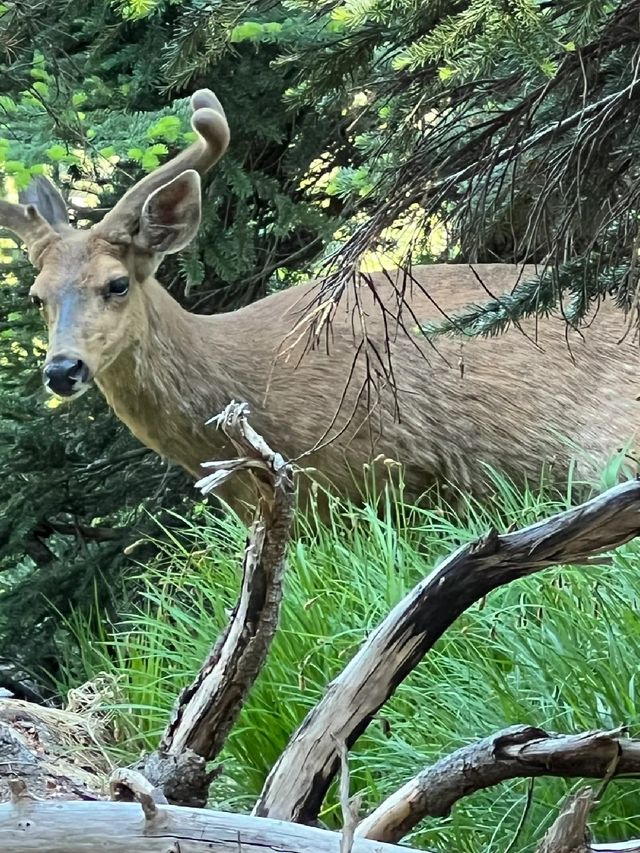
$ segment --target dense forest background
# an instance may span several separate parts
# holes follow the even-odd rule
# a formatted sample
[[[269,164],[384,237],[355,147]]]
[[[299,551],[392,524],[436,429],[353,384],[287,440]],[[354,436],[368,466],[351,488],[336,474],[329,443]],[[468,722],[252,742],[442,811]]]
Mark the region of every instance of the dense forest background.
[[[225,2],[202,0],[45,0],[0,2],[0,177],[8,194],[25,187],[33,175],[47,173],[59,184],[79,222],[94,221],[137,178],[189,143],[188,95],[201,85],[214,89],[225,107],[233,134],[230,150],[205,183],[203,225],[196,243],[162,267],[160,279],[183,304],[202,313],[231,309],[318,271],[328,274],[327,287],[343,288],[359,263],[534,260],[542,263],[540,278],[517,295],[470,308],[460,320],[469,333],[497,333],[521,314],[548,310],[561,299],[569,321],[579,322],[606,293],[629,309],[635,296],[637,241],[640,2],[509,0],[385,0]],[[38,366],[44,354],[43,329],[26,296],[33,272],[9,239],[3,241],[0,295],[0,642],[4,685],[24,684],[24,672],[44,690],[59,671],[60,648],[71,638],[70,619],[119,605],[139,566],[202,511],[187,477],[135,443],[94,391],[71,406],[56,406],[43,394]]]

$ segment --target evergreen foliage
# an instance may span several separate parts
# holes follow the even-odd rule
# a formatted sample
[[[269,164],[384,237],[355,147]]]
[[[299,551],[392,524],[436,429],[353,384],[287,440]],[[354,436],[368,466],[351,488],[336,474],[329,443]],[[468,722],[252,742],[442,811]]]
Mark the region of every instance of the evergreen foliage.
[[[510,295],[508,312],[484,311],[482,324],[473,312],[456,319],[470,333],[496,333],[512,320],[557,304],[564,290],[583,292],[572,301],[571,322],[580,322],[611,290],[625,308],[635,300],[640,99],[637,73],[640,2],[507,0],[475,0],[451,3],[378,0],[345,0],[323,5],[321,14],[312,13],[313,25],[325,38],[312,47],[308,36],[282,45],[282,62],[296,64],[304,54],[306,64],[289,96],[293,102],[308,102],[331,93],[363,92],[356,145],[363,159],[359,167],[336,180],[344,197],[357,199],[365,218],[335,254],[324,292],[341,293],[368,250],[385,248],[385,233],[394,222],[410,213],[417,237],[409,247],[414,258],[435,224],[448,226],[449,240],[441,259],[464,261],[527,261],[541,264],[541,276],[533,285],[537,298],[528,287]]]
[[[77,218],[95,220],[133,181],[190,142],[188,93],[201,84],[214,87],[226,107],[234,139],[233,148],[205,184],[203,226],[194,246],[164,265],[160,277],[183,304],[204,313],[244,304],[264,294],[277,269],[283,281],[320,250],[342,205],[324,206],[299,189],[311,163],[329,147],[340,153],[330,138],[342,121],[339,101],[323,110],[281,106],[291,69],[272,70],[273,46],[237,43],[233,55],[229,50],[233,16],[214,27],[220,50],[210,52],[188,90],[180,87],[194,76],[182,71],[169,79],[173,50],[188,63],[188,37],[200,38],[200,26],[189,35],[183,21],[194,24],[210,4],[124,3],[115,8],[94,0],[78,7],[66,2],[0,5],[0,176],[9,195],[27,185],[32,175],[46,173],[63,189]],[[3,513],[0,522],[0,633],[4,666],[32,671],[41,682],[45,670],[55,674],[61,621],[73,609],[107,601],[109,590],[119,596],[121,572],[149,553],[150,548],[123,551],[153,526],[149,515],[178,508],[186,514],[194,494],[188,478],[141,447],[118,422],[95,390],[69,406],[51,407],[42,387],[39,369],[45,349],[41,324],[26,295],[34,273],[10,240],[2,240],[3,282],[0,288],[0,329],[2,373],[0,384],[0,504]]]
[[[327,0],[258,0],[254,2],[194,0],[86,0],[82,5],[53,0],[0,0],[0,181],[9,196],[43,171],[63,186],[76,218],[94,220],[137,178],[189,143],[188,96],[197,86],[213,87],[225,106],[232,130],[232,148],[204,184],[203,228],[193,246],[164,264],[159,277],[185,306],[206,313],[247,303],[298,278],[321,260],[328,262],[324,291],[342,292],[367,253],[421,260],[538,261],[542,275],[514,291],[470,308],[437,331],[495,334],[523,315],[551,310],[561,298],[567,319],[578,324],[606,294],[627,310],[635,305],[640,101],[639,0],[452,0]],[[0,294],[0,506],[0,641],[10,664],[54,669],[60,616],[119,586],[119,576],[132,559],[123,549],[149,529],[149,513],[178,507],[187,514],[192,495],[187,479],[138,446],[93,392],[70,407],[51,408],[41,388],[42,330],[26,299],[32,272],[11,242],[3,240]]]

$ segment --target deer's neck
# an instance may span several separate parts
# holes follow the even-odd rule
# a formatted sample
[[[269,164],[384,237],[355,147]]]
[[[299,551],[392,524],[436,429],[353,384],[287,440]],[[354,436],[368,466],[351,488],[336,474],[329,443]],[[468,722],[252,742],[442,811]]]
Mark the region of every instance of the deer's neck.
[[[201,472],[200,463],[211,458],[212,450],[226,450],[223,436],[211,425],[205,427],[205,421],[215,415],[243,390],[229,374],[225,365],[234,361],[227,351],[228,341],[224,341],[218,317],[201,316],[188,313],[155,281],[145,283],[138,337],[96,381],[116,414],[142,442],[162,455],[179,463],[196,476]]]

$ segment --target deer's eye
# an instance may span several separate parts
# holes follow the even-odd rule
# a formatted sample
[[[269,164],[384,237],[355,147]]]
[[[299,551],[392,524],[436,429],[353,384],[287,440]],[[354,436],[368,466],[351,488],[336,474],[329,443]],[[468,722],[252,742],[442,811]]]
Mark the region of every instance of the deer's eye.
[[[43,300],[41,298],[34,294],[31,295],[31,300],[34,305],[38,310],[42,310],[44,306]]]
[[[129,277],[124,276],[113,279],[109,282],[108,289],[108,295],[123,296],[129,291]]]

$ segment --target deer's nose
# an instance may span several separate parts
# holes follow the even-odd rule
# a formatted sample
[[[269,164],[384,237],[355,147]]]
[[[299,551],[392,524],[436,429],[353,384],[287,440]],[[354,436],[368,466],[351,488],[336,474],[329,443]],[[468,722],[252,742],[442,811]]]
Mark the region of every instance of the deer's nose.
[[[72,396],[79,386],[87,382],[89,378],[89,370],[82,360],[58,356],[52,359],[44,368],[43,375],[45,385],[56,394],[63,397]]]

